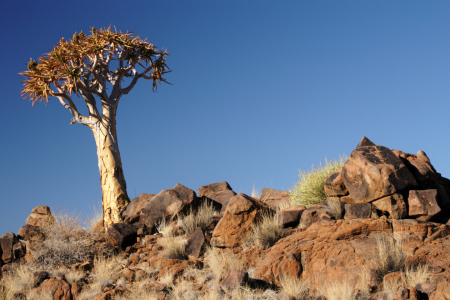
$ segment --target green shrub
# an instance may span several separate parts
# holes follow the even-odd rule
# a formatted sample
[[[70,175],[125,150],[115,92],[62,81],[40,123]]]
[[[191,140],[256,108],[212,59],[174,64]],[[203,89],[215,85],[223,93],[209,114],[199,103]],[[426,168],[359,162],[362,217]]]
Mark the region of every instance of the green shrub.
[[[344,163],[347,158],[344,154],[338,159],[340,160],[329,161],[325,158],[325,165],[314,169],[314,165],[312,166],[311,171],[300,171],[299,177],[299,181],[295,184],[293,188],[289,190],[289,194],[294,205],[303,205],[307,207],[321,202],[327,199],[324,189],[325,181],[329,174],[339,170],[344,164]]]

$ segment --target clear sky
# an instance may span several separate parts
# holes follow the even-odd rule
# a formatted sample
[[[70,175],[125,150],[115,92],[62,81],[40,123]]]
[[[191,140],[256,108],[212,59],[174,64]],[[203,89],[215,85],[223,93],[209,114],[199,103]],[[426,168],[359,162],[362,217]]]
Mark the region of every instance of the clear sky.
[[[27,61],[45,54],[63,37],[70,39],[75,31],[89,32],[90,26],[98,28],[112,24],[122,31],[132,31],[159,47],[166,48],[170,54],[166,63],[173,71],[165,77],[174,85],[163,84],[153,93],[149,81],[140,81],[131,92],[122,98],[117,119],[119,145],[130,199],[142,193],[156,193],[180,183],[196,191],[200,186],[226,180],[236,192],[251,193],[252,187],[288,190],[298,179],[298,172],[343,154],[349,155],[364,135],[377,144],[411,153],[424,150],[439,173],[450,178],[449,146],[450,76],[450,1],[189,1],[4,1],[0,14],[2,54],[0,117],[1,137],[0,174],[0,234],[11,231],[17,233],[34,206],[47,205],[56,210],[64,209],[82,214],[88,213],[102,200],[94,139],[88,127],[79,124],[69,125],[71,114],[55,100],[32,107],[30,102],[20,98],[23,77],[17,74],[25,70]]]

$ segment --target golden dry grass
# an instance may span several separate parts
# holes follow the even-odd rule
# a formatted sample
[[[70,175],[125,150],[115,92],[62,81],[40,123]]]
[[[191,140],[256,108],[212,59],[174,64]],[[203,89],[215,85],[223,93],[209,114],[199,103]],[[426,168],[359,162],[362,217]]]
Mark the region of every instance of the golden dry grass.
[[[309,283],[299,278],[293,277],[286,277],[282,276],[280,279],[280,283],[283,291],[291,298],[289,299],[296,299],[298,300],[309,299],[310,295],[310,287]]]
[[[246,263],[241,260],[236,255],[230,254],[225,255],[221,249],[212,247],[206,249],[205,253],[204,260],[207,266],[211,269],[217,280],[219,280],[223,278],[229,270],[239,270],[246,271],[247,267]]]
[[[191,207],[189,214],[185,216],[180,216],[181,222],[181,226],[187,235],[192,235],[197,228],[201,227],[204,231],[210,223],[213,217],[218,215],[217,211],[214,209],[213,204],[206,201],[205,200],[195,212]]]
[[[258,222],[251,229],[249,234],[244,242],[247,245],[255,243],[264,247],[264,249],[270,248],[272,246],[281,238],[282,227],[280,218],[280,214],[275,214],[265,211],[260,214]]]

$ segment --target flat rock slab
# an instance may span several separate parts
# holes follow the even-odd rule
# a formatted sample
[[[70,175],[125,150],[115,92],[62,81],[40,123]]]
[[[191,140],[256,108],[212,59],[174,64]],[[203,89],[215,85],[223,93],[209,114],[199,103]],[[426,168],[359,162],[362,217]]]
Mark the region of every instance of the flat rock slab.
[[[284,191],[274,190],[276,189],[264,188],[261,193],[260,200],[267,204],[270,208],[274,210],[278,210],[281,207],[288,207],[290,204],[290,197],[288,192]]]
[[[127,205],[126,209],[123,213],[122,215],[125,223],[136,223],[140,221],[140,217],[141,213],[144,208],[150,201],[156,195],[154,194],[149,194],[141,193],[139,196],[134,199]]]
[[[278,216],[283,227],[294,227],[298,225],[299,224],[302,213],[306,210],[306,207],[302,205],[299,205],[291,207],[282,210],[282,211],[277,212]]]
[[[215,183],[203,186],[199,188],[197,192],[200,197],[206,197],[212,200],[221,204],[222,206],[220,212],[222,214],[224,213],[227,206],[231,198],[235,196],[236,194],[232,189],[229,184],[225,181],[221,182]]]
[[[342,179],[341,173],[340,170],[336,172],[330,173],[326,179],[324,188],[325,194],[329,197],[344,196],[349,194],[349,193]]]
[[[388,214],[389,219],[402,219],[407,217],[408,215],[407,207],[404,198],[401,193],[396,193],[396,194],[388,196],[372,202],[372,205],[377,209]]]
[[[193,259],[195,260],[199,258],[201,253],[202,247],[204,246],[206,239],[201,227],[198,227],[191,236],[186,243],[185,248],[185,252],[188,257],[188,258]]]
[[[303,211],[301,215],[299,227],[301,228],[305,228],[315,223],[322,221],[328,221],[332,219],[332,217],[328,210],[327,206],[326,205],[316,204],[318,205],[313,205]]]
[[[392,151],[385,147],[379,146],[362,146],[352,151],[351,155],[344,165],[341,170],[341,174],[343,182],[353,200],[358,203],[367,203],[393,194],[403,190],[412,188],[418,185],[416,180],[400,158],[395,155]]]
[[[369,203],[355,203],[353,204],[345,204],[345,214],[344,219],[348,220],[351,219],[369,219],[371,216],[372,209],[372,205]]]

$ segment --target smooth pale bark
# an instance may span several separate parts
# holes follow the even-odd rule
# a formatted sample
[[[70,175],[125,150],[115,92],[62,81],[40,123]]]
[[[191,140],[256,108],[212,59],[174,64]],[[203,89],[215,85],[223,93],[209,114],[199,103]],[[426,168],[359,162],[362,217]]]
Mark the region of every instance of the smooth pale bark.
[[[93,128],[94,137],[96,142],[102,192],[102,202],[104,223],[104,227],[106,228],[113,223],[123,223],[122,213],[126,208],[130,201],[126,189],[126,183],[123,172],[120,154],[118,147],[115,125],[115,121],[105,126],[103,122],[97,123]]]

